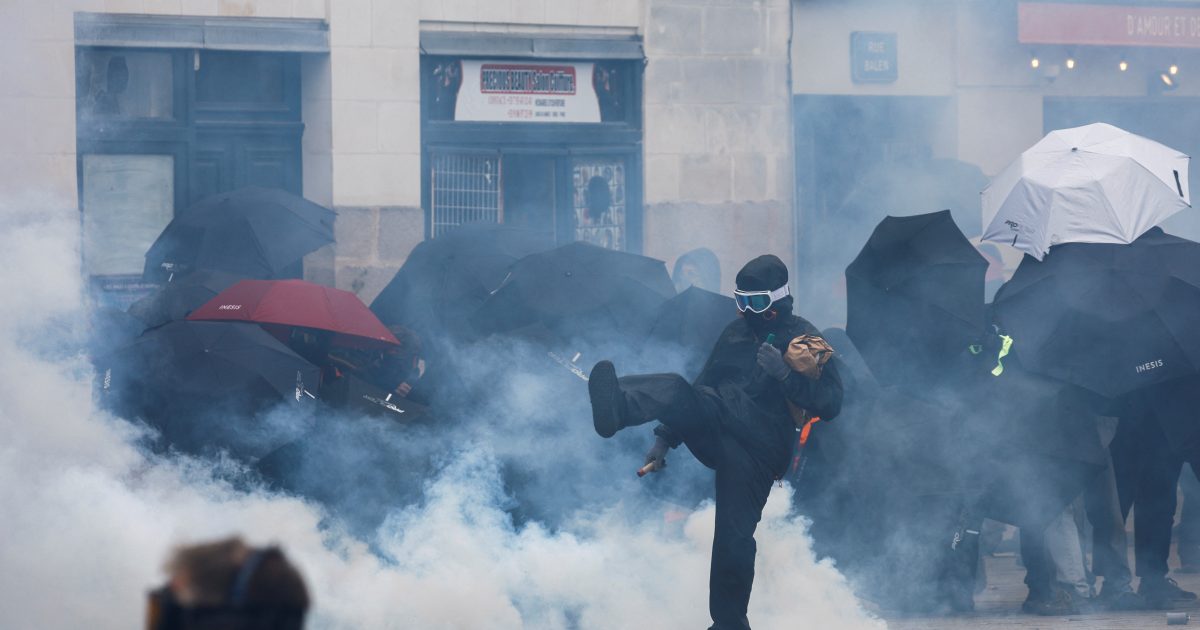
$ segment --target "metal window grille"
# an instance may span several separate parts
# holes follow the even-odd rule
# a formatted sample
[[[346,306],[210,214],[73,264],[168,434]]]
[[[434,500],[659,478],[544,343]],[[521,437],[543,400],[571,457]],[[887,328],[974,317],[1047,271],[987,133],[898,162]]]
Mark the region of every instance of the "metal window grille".
[[[431,185],[431,235],[435,238],[460,225],[475,222],[503,222],[502,180],[499,155],[456,153],[432,154]]]

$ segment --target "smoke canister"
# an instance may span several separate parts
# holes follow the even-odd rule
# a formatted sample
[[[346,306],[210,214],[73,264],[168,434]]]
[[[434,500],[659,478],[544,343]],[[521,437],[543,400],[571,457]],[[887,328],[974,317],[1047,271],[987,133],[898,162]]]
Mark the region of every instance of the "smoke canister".
[[[1190,618],[1188,612],[1170,612],[1166,613],[1167,625],[1188,625]]]

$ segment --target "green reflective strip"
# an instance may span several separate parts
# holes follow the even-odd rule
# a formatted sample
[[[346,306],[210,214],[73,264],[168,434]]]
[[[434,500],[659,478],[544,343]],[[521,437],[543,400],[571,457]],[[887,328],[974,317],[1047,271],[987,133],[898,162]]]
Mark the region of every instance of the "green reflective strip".
[[[1005,335],[1000,335],[1002,342],[1002,346],[998,354],[997,361],[997,366],[990,372],[995,376],[1000,376],[1004,370],[1002,359],[1006,357],[1010,352],[1013,342],[1013,337]]]

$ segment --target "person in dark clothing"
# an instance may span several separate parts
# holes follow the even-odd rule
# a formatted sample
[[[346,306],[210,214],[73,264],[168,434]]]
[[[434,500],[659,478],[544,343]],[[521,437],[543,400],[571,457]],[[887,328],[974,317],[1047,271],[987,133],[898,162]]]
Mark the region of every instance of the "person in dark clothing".
[[[1141,405],[1142,413],[1122,416],[1116,434],[1110,446],[1122,516],[1127,519],[1132,507],[1137,509],[1134,530],[1135,570],[1140,580],[1138,591],[1149,608],[1172,608],[1175,602],[1196,600],[1196,594],[1182,589],[1168,575],[1168,562],[1176,504],[1176,491],[1183,464],[1182,458],[1173,452],[1152,410],[1146,405]]]
[[[1084,504],[1088,520],[1092,525],[1092,573],[1104,579],[1097,601],[1102,606],[1111,610],[1140,610],[1145,608],[1145,601],[1132,589],[1132,575],[1127,556],[1128,543],[1111,453],[1108,453],[1106,469],[1085,489]],[[1111,444],[1115,433],[1115,422],[1111,418],[1101,423],[1101,443]]]
[[[804,418],[819,417],[826,422],[839,414],[843,388],[836,368],[831,362],[815,369],[793,362],[789,343],[803,335],[820,336],[809,322],[792,314],[792,299],[787,291],[788,273],[782,261],[773,256],[761,256],[749,262],[737,275],[735,297],[742,316],[724,330],[694,385],[675,373],[617,377],[613,363],[601,360],[592,370],[589,386],[595,430],[603,437],[611,437],[620,429],[658,420],[655,443],[645,457],[649,470],[665,468],[667,451],[684,443],[699,461],[716,471],[716,524],[710,573],[709,608],[714,624],[710,630],[748,629],[747,608],[753,580],[756,544],[753,536],[773,482],[786,472],[796,431]]]

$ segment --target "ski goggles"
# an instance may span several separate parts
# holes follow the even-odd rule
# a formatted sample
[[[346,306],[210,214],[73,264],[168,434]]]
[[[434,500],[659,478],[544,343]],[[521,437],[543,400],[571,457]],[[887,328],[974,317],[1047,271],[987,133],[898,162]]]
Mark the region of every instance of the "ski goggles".
[[[740,312],[750,311],[757,314],[765,311],[775,302],[790,295],[787,284],[773,291],[747,291],[735,290],[734,295],[736,306]]]

